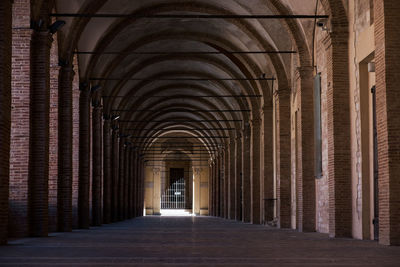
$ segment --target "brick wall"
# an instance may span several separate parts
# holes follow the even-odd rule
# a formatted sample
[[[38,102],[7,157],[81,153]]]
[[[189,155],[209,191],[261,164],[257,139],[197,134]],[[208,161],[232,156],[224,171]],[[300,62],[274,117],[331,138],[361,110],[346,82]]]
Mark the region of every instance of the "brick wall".
[[[78,228],[78,200],[79,178],[79,122],[80,124],[79,117],[79,98],[80,94],[79,87],[79,78],[78,59],[76,55],[75,55],[73,63],[74,69],[75,74],[73,82],[73,92],[72,90],[73,98],[73,155],[72,159],[73,167],[72,195],[72,213],[73,223],[72,221],[73,228]]]
[[[30,109],[29,105],[30,101],[30,44],[32,31],[29,29],[30,15],[30,6],[28,0],[15,0],[13,8],[12,53],[12,87],[11,136],[10,159],[10,169],[9,222],[9,236],[15,237],[19,237],[28,235],[28,220],[27,216],[28,208],[28,185],[29,151],[29,129]]]
[[[57,191],[58,169],[58,83],[59,70],[58,61],[58,49],[57,34],[54,34],[54,39],[50,53],[50,117],[49,121],[50,125],[49,132],[49,197],[49,231],[54,233],[57,229]]]
[[[10,113],[11,99],[11,38],[12,34],[11,29],[11,1],[0,1],[0,17],[2,18],[0,21],[0,98],[0,138],[1,142],[0,151],[0,244],[6,243],[7,237],[8,211],[8,195],[9,173],[9,155],[10,133],[10,121],[11,115]]]

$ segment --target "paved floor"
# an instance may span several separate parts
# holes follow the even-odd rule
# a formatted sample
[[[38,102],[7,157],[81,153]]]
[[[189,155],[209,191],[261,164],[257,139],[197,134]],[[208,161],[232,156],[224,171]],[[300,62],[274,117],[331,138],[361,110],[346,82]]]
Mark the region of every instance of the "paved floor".
[[[345,239],[330,239],[325,235],[314,233],[300,233],[290,230],[279,230],[262,226],[252,225],[210,217],[144,217],[133,220],[107,225],[89,230],[81,230],[70,233],[58,233],[46,238],[33,238],[14,240],[7,246],[0,247],[0,265],[28,266],[53,266],[57,265],[74,266],[78,265],[93,266],[110,266],[153,265],[190,266],[194,265],[211,266],[219,265],[234,266],[291,266],[295,265],[312,266],[347,266],[351,265],[364,266],[400,266],[400,247],[391,247],[379,246],[376,242]]]

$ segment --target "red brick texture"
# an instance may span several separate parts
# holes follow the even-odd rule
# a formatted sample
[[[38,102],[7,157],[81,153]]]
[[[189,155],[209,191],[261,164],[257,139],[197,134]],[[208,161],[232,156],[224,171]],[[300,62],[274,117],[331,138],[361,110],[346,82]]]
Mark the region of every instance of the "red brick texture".
[[[79,141],[80,139],[79,148],[79,179],[78,202],[78,208],[79,228],[88,229],[90,224],[89,209],[90,174],[90,163],[89,159],[90,155],[90,101],[88,88],[85,84],[81,84],[80,86],[79,113]]]
[[[103,194],[103,222],[107,224],[111,222],[111,198],[112,182],[111,184],[112,175],[111,171],[112,171],[111,167],[112,157],[111,159],[112,145],[112,136],[111,121],[109,117],[105,116],[104,120],[103,131],[103,164],[104,170],[103,183],[104,187]]]
[[[379,189],[379,243],[387,245],[400,245],[400,184],[399,180],[400,168],[400,143],[399,139],[400,129],[400,107],[399,103],[400,93],[400,38],[399,31],[400,19],[399,15],[400,9],[400,2],[395,0],[389,0],[383,1],[374,0],[375,27],[375,41],[376,49],[375,53],[376,71],[377,124],[378,136]]]
[[[273,107],[272,103],[264,104],[263,116],[264,114],[264,186],[263,190],[264,206],[264,218],[265,222],[273,221],[274,217],[274,207],[275,203],[274,196],[274,175],[273,160],[274,156],[273,145]]]
[[[92,226],[100,226],[102,223],[102,209],[101,192],[102,170],[102,109],[98,103],[94,103],[92,119],[93,139],[92,137],[93,155],[92,166],[93,171],[92,178]]]
[[[277,203],[278,225],[281,228],[291,228],[291,195],[290,166],[291,166],[290,147],[290,94],[288,89],[282,89],[277,92],[276,103],[276,118],[277,132],[276,141],[277,157],[276,161],[277,167],[276,171],[277,187]]]
[[[297,94],[299,106],[299,118],[296,126],[298,130],[298,141],[297,139],[298,148],[296,176],[297,216],[297,229],[300,231],[306,231],[311,232],[315,231],[315,203],[316,199],[315,192],[314,155],[314,134],[313,105],[313,67],[300,67],[297,72]]]
[[[327,54],[327,75],[328,79],[327,98],[328,120],[328,164],[329,186],[329,233],[331,237],[352,237],[352,214],[351,171],[350,120],[348,56],[348,38],[347,27],[341,31],[338,27],[336,32],[330,34],[324,41]]]
[[[59,118],[58,145],[59,149],[58,160],[58,188],[57,199],[58,231],[64,232],[67,231],[72,231],[72,174],[73,172],[72,167],[73,138],[72,134],[73,129],[72,90],[72,84],[74,75],[73,66],[71,65],[61,67],[59,75]]]
[[[125,158],[125,138],[121,136],[119,140],[119,167],[118,192],[117,194],[118,198],[118,220],[123,220],[124,210],[124,195],[125,175]]]
[[[31,127],[30,142],[29,173],[29,210],[28,214],[30,221],[30,232],[32,236],[47,236],[48,232],[48,188],[49,166],[49,129],[50,79],[49,81],[50,52],[52,38],[50,34],[46,29],[42,31],[34,31],[32,35],[31,48],[31,82],[30,123]]]
[[[77,55],[75,55],[73,61],[74,71],[75,73],[73,83],[73,92],[72,90],[73,98],[73,106],[72,110],[73,114],[73,147],[72,164],[73,168],[72,191],[72,211],[73,223],[72,221],[73,228],[78,228],[79,222],[78,213],[79,175],[79,148],[80,144],[79,135],[79,126],[80,122],[79,105],[80,92],[79,83],[79,78],[78,60]]]
[[[111,187],[112,185],[111,200],[112,205],[111,208],[111,218],[112,222],[114,222],[118,221],[118,204],[119,196],[118,192],[119,170],[119,135],[118,130],[117,130],[114,125],[114,128],[112,132],[112,155],[111,153],[112,161],[112,174]]]
[[[50,102],[49,135],[49,231],[53,232],[57,231],[57,214],[58,168],[58,114],[59,80],[59,75],[58,54],[58,49],[57,34],[55,34],[54,39],[50,53]]]
[[[261,175],[261,123],[262,123],[261,119],[258,114],[258,117],[253,118],[251,125],[251,169],[252,167],[251,176],[251,222],[254,224],[260,224],[261,222],[260,209],[261,205],[260,200],[260,187],[261,183],[260,179]]]
[[[242,166],[242,136],[241,132],[237,131],[236,136],[235,144],[236,154],[236,161],[235,166],[236,170],[235,175],[235,219],[241,221],[242,219]]]
[[[243,222],[251,222],[251,167],[252,169],[251,162],[251,129],[250,125],[246,125],[243,132],[242,141],[242,218]]]
[[[1,142],[0,151],[0,244],[5,244],[7,240],[8,214],[9,178],[10,132],[11,124],[11,55],[12,23],[11,16],[12,12],[11,1],[0,1],[0,17],[2,18],[0,21],[0,99],[0,138]]]
[[[28,182],[29,160],[29,128],[30,110],[29,106],[30,102],[30,44],[32,32],[29,28],[30,16],[30,11],[29,2],[25,0],[14,1],[12,14],[13,18],[12,43],[12,99],[11,122],[10,170],[9,187],[9,220],[8,235],[11,237],[18,237],[27,236],[29,233],[28,219],[27,215],[28,211]]]
[[[229,179],[228,186],[228,219],[235,219],[235,205],[236,199],[235,188],[236,166],[235,161],[236,163],[236,149],[235,138],[230,139],[229,152],[229,172],[228,181]]]

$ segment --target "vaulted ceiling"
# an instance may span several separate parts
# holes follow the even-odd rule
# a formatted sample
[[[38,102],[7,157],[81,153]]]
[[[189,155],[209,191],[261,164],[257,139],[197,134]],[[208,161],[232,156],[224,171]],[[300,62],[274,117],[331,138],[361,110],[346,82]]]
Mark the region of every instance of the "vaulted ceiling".
[[[105,18],[91,17],[57,17],[67,22],[62,31],[61,46],[66,56],[70,50],[78,51],[80,81],[90,81],[92,86],[101,85],[99,92],[103,97],[103,109],[105,114],[120,115],[120,131],[131,136],[131,142],[151,144],[176,141],[175,137],[188,137],[179,141],[187,144],[202,143],[211,152],[212,148],[225,143],[227,137],[233,137],[235,133],[232,129],[244,129],[249,121],[257,116],[264,105],[271,105],[273,85],[289,87],[292,64],[298,64],[298,54],[245,54],[229,53],[243,51],[289,51],[301,49],[304,54],[311,54],[314,19],[237,19],[155,18],[109,17]],[[196,0],[143,0],[56,0],[56,13],[103,14],[194,15],[285,15],[290,14],[315,15],[316,0]],[[263,77],[277,77],[276,81],[257,79]],[[239,95],[252,95],[255,97],[231,97]]]

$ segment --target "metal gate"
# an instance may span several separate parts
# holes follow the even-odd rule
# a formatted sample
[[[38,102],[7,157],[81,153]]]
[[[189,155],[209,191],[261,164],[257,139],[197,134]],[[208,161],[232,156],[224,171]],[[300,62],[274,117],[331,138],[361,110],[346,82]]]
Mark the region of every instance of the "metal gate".
[[[166,189],[163,193],[161,199],[161,209],[185,209],[185,180],[186,179],[182,178],[172,183],[169,188]]]

